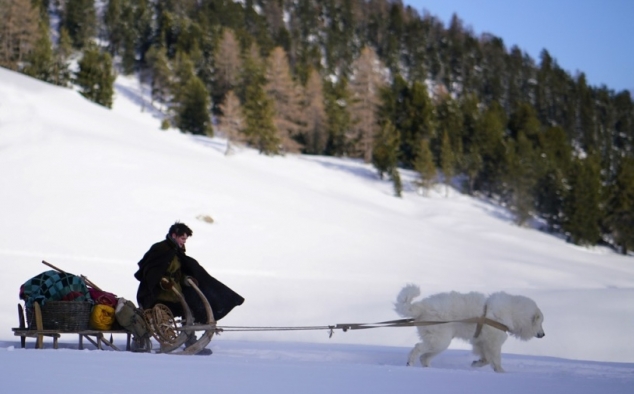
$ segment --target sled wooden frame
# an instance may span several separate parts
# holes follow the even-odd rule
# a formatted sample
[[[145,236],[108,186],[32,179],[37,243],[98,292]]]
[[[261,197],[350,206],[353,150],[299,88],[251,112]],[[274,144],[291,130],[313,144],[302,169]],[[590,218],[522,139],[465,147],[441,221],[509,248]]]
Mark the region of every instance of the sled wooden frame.
[[[18,303],[18,319],[19,327],[12,329],[15,336],[21,337],[21,348],[26,348],[26,338],[36,338],[35,349],[44,349],[44,337],[53,337],[53,349],[59,349],[58,339],[64,334],[75,334],[79,336],[78,349],[84,349],[84,338],[101,350],[106,350],[105,347],[118,351],[122,350],[112,342],[112,334],[126,334],[126,351],[131,351],[131,333],[124,330],[79,330],[73,331],[44,329],[41,308],[37,301],[34,305],[33,317],[35,329],[26,327],[24,308]],[[199,353],[209,344],[215,332],[218,331],[212,310],[207,299],[192,279],[188,278],[184,282],[193,288],[199,296],[207,314],[207,321],[203,324],[194,324],[193,315],[182,294],[177,290],[175,286],[171,286],[172,291],[177,295],[183,308],[185,323],[174,329],[179,332],[175,342],[168,344],[161,343],[159,353],[179,355],[190,355]],[[182,349],[180,349],[196,331],[205,331],[198,340]],[[106,339],[104,334],[111,334],[111,340]],[[151,351],[146,348],[141,351]]]
[[[26,328],[24,310],[21,304],[18,304],[18,317],[19,327],[12,329],[15,336],[21,337],[21,348],[26,348],[26,338],[36,338],[35,349],[44,349],[44,337],[49,337],[53,338],[53,348],[57,350],[59,346],[58,341],[62,334],[74,334],[78,335],[78,349],[84,350],[84,339],[93,344],[97,349],[104,350],[107,348],[118,351],[122,350],[113,343],[112,338],[113,334],[126,334],[126,350],[131,350],[131,334],[124,330],[76,330],[72,331],[66,330],[58,330],[44,329],[40,304],[34,303],[34,317],[35,329]],[[104,334],[111,334],[111,340],[106,339]]]

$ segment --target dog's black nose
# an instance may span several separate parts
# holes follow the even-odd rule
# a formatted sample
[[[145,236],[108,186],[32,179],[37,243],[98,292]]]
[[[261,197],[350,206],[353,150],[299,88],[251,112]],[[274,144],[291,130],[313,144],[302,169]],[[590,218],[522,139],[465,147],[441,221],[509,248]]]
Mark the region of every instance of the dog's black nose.
[[[545,333],[538,333],[537,336],[537,338],[543,338],[545,335]]]

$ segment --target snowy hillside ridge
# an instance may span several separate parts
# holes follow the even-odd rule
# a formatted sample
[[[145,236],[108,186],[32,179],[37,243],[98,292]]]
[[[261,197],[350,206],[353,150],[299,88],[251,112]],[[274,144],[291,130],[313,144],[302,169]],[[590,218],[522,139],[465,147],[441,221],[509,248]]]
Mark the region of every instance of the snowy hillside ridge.
[[[406,189],[403,199],[393,198],[391,184],[379,180],[371,166],[358,161],[330,157],[291,155],[270,158],[247,148],[230,157],[224,156],[225,139],[196,137],[173,130],[162,131],[149,110],[142,113],[133,93],[140,88],[134,79],[119,78],[112,111],[90,102],[74,91],[52,86],[0,68],[0,163],[5,169],[0,176],[1,201],[0,270],[7,284],[0,291],[0,340],[14,341],[10,328],[15,326],[18,286],[47,268],[40,263],[44,259],[67,271],[85,275],[102,288],[134,301],[138,284],[133,276],[138,261],[152,243],[162,240],[170,224],[180,219],[195,231],[187,250],[213,275],[245,297],[246,302],[221,321],[226,325],[255,326],[300,326],[383,321],[398,318],[391,303],[405,283],[419,283],[422,296],[448,291],[504,291],[533,298],[545,314],[544,328],[550,334],[540,341],[522,342],[510,338],[504,346],[504,353],[608,362],[634,362],[634,345],[628,336],[634,329],[634,267],[630,259],[603,248],[584,249],[541,232],[513,225],[504,209],[453,191],[446,198],[442,189],[426,198]],[[331,340],[325,332],[228,333],[212,342],[211,348],[225,340],[302,342],[400,347],[405,355],[418,339],[414,329],[404,328],[337,333]],[[451,349],[467,349],[467,343],[453,342]],[[205,216],[213,217],[213,224],[195,218]]]

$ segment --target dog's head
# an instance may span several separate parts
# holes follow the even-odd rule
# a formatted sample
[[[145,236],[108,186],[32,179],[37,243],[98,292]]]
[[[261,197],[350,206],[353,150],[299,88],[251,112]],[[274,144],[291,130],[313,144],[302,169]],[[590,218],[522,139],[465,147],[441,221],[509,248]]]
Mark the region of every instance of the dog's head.
[[[520,297],[519,304],[523,306],[517,311],[519,313],[515,316],[514,323],[514,330],[513,335],[523,340],[528,340],[532,338],[543,338],[545,334],[543,327],[544,316],[533,300],[525,297],[517,296]]]
[[[535,333],[534,337],[540,338],[544,338],[545,334],[542,324],[544,319],[542,312],[541,312],[538,307],[535,313],[532,318],[532,322],[533,330]]]
[[[541,338],[545,336],[543,327],[544,315],[533,300],[527,297],[508,294],[502,292],[496,293],[489,297],[489,309],[495,317],[509,328],[509,334],[523,340],[528,340],[532,338]]]

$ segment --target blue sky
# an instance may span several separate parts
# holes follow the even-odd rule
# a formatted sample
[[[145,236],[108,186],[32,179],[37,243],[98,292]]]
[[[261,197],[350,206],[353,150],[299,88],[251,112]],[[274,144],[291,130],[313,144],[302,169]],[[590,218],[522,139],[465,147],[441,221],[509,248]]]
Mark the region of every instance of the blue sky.
[[[422,15],[423,8],[436,16],[447,25],[454,11],[463,21],[465,26],[470,26],[478,36],[485,31],[502,38],[508,50],[514,44],[538,61],[541,50],[545,48],[561,67],[574,76],[578,70],[584,72],[589,83],[594,86],[605,85],[616,91],[628,89],[634,94],[634,0],[433,0],[403,0],[405,4],[413,7]]]

